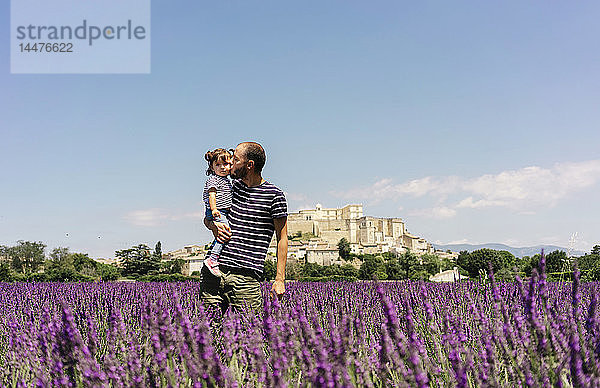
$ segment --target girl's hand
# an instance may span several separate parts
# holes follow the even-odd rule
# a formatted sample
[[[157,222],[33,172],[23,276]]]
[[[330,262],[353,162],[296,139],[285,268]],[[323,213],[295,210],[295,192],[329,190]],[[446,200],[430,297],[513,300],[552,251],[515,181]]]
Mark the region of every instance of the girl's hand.
[[[212,215],[214,219],[219,219],[221,217],[221,213],[219,211],[215,209],[216,210],[212,210]]]

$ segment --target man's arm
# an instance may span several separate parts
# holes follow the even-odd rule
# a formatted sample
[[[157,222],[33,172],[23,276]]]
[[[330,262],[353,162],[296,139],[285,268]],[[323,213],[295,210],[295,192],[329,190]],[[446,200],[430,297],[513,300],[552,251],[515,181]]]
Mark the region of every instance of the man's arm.
[[[273,219],[277,241],[277,271],[275,281],[272,287],[272,291],[275,295],[280,296],[285,292],[285,269],[287,258],[288,245],[287,230],[287,217]]]

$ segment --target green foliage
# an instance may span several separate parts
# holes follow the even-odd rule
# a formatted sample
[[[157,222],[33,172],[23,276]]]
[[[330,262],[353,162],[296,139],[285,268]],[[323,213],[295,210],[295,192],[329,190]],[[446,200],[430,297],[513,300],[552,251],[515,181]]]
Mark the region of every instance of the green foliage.
[[[307,263],[297,269],[299,275],[296,280],[305,281],[325,281],[329,280],[334,281],[354,281],[358,278],[359,270],[350,264],[325,266],[322,266],[315,263]]]
[[[404,279],[405,274],[397,259],[394,256],[394,258],[390,260],[386,260],[385,264],[385,270],[387,277],[387,279],[392,280],[397,280]]]
[[[19,273],[27,274],[35,272],[39,269],[44,262],[45,258],[44,252],[46,245],[41,242],[34,242],[19,240],[16,246],[9,247],[5,246],[0,247],[0,256],[3,256],[10,264],[13,270]]]
[[[0,265],[0,282],[11,282],[13,279],[12,270],[11,272],[10,266],[8,262],[1,262]]]
[[[531,276],[533,268],[534,269],[535,269],[539,268],[539,264],[541,259],[541,255],[540,254],[536,254],[531,257],[524,256],[521,261],[522,265],[523,266],[519,269],[523,272],[524,272],[527,277]]]
[[[79,253],[71,253],[68,248],[63,247],[59,247],[52,250],[49,255],[49,259],[43,263],[43,272],[39,272],[42,269],[42,265],[32,266],[26,264],[24,268],[38,268],[37,272],[19,271],[22,263],[27,262],[22,260],[22,252],[43,252],[44,243],[32,243],[19,241],[19,245],[12,247],[0,246],[0,254],[8,260],[1,263],[0,268],[0,281],[13,281],[22,282],[33,281],[37,282],[50,281],[55,281],[59,282],[70,281],[117,280],[120,276],[120,269],[112,265],[102,264],[90,258],[87,254]],[[19,265],[13,266],[16,261]]]
[[[266,259],[265,262],[263,273],[265,280],[269,281],[275,279],[276,275],[276,266],[272,259]]]
[[[49,256],[49,260],[45,264],[46,271],[50,266],[65,267],[73,267],[73,258],[69,251],[69,248],[63,247],[58,247],[53,249]]]
[[[149,247],[145,244],[141,244],[125,250],[116,251],[115,254],[120,260],[123,268],[122,273],[125,276],[136,278],[136,277],[150,274],[156,274],[160,269],[160,261],[155,254],[152,254]]]
[[[579,269],[582,270],[586,270],[591,269],[600,263],[600,254],[589,254],[577,258],[577,264]]]
[[[79,272],[86,273],[95,273],[100,263],[97,262],[89,257],[88,254],[78,253],[73,253],[71,256],[71,261],[74,269]]]
[[[596,245],[592,248],[591,253],[591,255],[599,255],[600,257],[600,245]]]
[[[195,277],[191,277],[185,276],[181,274],[152,274],[148,275],[141,276],[135,280],[145,282],[174,282],[195,281],[199,281],[199,278]]]
[[[37,273],[30,276],[29,280],[38,281],[51,281],[60,282],[83,281],[93,281],[95,277],[84,275],[78,272],[72,267],[59,267],[57,266],[44,273]],[[36,276],[39,275],[38,279],[33,278],[33,276]]]
[[[340,267],[342,277],[343,276],[349,278],[353,278],[357,279],[359,275],[359,270],[355,267],[352,265],[348,264],[344,264],[344,265]]]
[[[88,281],[95,280],[112,281],[117,280],[120,276],[120,269],[115,266],[97,262],[84,253],[70,253],[68,248],[57,248],[50,254],[50,258],[45,265],[45,271],[48,281]]]
[[[387,276],[385,264],[383,258],[380,256],[365,255],[363,262],[359,270],[359,278],[367,280],[375,278],[382,280],[387,279]]]
[[[457,264],[468,272],[470,278],[474,278],[478,276],[481,270],[488,272],[490,264],[494,273],[498,272],[501,268],[510,268],[516,261],[515,257],[510,252],[493,250],[493,249],[484,248],[471,252],[461,251],[457,259]]]
[[[162,258],[162,246],[161,241],[158,241],[155,246],[154,255],[158,257],[158,258]]]
[[[323,276],[322,273],[322,266],[319,265],[315,263],[306,263],[303,267],[301,271],[301,278],[304,277],[318,277]]]
[[[104,281],[116,281],[121,275],[121,271],[118,267],[111,265],[100,263],[99,262],[96,270],[103,282]]]
[[[416,272],[420,272],[424,270],[420,263],[418,257],[409,250],[398,256],[398,260],[399,264],[402,269],[402,277],[398,279],[411,279],[411,273],[413,276],[417,276]]]
[[[582,278],[587,281],[600,281],[600,254],[591,253],[577,258],[577,263],[578,267],[582,273]],[[594,249],[591,250],[594,252]],[[595,248],[599,246],[595,246]]]
[[[347,261],[351,259],[350,255],[351,249],[350,244],[346,238],[341,238],[337,245],[340,257],[344,260]]]
[[[514,268],[515,266],[518,261],[516,257],[511,253],[510,252],[505,250],[502,250],[497,252],[500,256],[501,264],[502,268]]]
[[[43,282],[52,281],[48,275],[47,273],[34,273],[26,275],[25,275],[18,281],[37,282]],[[55,280],[58,281],[62,281],[60,280]]]
[[[303,266],[301,263],[297,262],[289,263],[286,266],[286,279],[291,280],[296,280],[300,278],[302,276],[302,272]]]
[[[160,273],[163,274],[182,274],[183,267],[184,263],[185,263],[183,259],[180,259],[176,258],[162,263],[160,263]]]
[[[508,267],[504,267],[506,268],[501,268],[501,269],[494,273],[494,277],[495,281],[507,282],[511,282],[514,281],[517,273],[512,269]]]
[[[316,237],[313,233],[309,232],[307,232],[303,233],[299,231],[292,235],[288,235],[288,239],[290,240],[297,241],[306,241]]]
[[[557,272],[563,271],[563,266],[566,265],[569,270],[570,268],[570,262],[567,256],[566,252],[557,250],[546,255],[546,270],[548,273]]]
[[[427,254],[422,255],[420,259],[425,270],[429,275],[433,275],[446,270],[452,269],[453,265],[448,259],[442,258],[434,254],[427,253]]]

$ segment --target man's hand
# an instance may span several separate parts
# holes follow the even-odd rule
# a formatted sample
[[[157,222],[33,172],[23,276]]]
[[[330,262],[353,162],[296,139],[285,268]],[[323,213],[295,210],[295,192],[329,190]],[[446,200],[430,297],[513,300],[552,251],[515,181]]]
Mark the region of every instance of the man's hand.
[[[219,242],[224,243],[228,242],[232,236],[230,228],[226,224],[218,222],[211,221],[205,218],[204,223],[207,228],[211,230],[214,236]]]
[[[217,219],[221,217],[221,213],[216,209],[214,210],[211,211],[211,212],[214,219]]]
[[[219,222],[213,222],[215,229],[213,232],[214,235],[217,240],[222,243],[225,243],[229,241],[232,235],[231,230],[229,226],[223,223]]]
[[[273,297],[277,296],[279,300],[281,297],[285,291],[285,282],[282,280],[275,280],[272,286],[271,293]]]

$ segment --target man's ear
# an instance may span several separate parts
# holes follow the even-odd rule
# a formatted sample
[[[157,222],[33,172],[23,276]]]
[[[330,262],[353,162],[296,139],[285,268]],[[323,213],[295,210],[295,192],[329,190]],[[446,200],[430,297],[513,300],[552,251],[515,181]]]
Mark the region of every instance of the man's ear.
[[[254,169],[255,162],[253,160],[249,160],[247,165],[249,168],[250,169]]]

